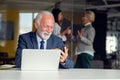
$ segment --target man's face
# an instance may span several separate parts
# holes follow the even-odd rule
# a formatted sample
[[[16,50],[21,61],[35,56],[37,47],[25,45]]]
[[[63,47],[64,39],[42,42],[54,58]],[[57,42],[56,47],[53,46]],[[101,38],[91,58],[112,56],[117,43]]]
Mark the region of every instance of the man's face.
[[[44,16],[43,16],[40,22],[40,26],[39,24],[37,28],[37,33],[40,37],[44,39],[48,39],[52,33],[54,28],[54,18],[50,16],[46,16],[48,15]]]

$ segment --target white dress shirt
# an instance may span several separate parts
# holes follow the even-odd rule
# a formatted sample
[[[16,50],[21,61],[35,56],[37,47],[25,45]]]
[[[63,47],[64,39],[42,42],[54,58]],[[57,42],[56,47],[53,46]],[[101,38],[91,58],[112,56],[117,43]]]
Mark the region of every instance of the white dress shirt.
[[[38,49],[40,49],[40,43],[42,40],[36,33],[38,45]],[[44,49],[46,49],[47,45],[47,40],[44,40],[45,44],[44,42]]]

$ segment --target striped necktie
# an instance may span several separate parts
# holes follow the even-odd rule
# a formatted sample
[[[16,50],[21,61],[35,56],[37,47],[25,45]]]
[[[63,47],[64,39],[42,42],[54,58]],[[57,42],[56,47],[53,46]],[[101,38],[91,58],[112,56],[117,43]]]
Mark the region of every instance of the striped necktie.
[[[40,49],[44,49],[44,43],[45,43],[43,39],[41,42],[40,40]]]

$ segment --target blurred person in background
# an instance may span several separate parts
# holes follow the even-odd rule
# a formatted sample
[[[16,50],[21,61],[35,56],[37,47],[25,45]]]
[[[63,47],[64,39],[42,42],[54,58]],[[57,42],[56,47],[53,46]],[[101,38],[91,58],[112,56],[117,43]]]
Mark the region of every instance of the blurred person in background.
[[[58,8],[54,8],[52,11],[53,17],[54,15],[55,22],[53,34],[57,35],[58,37],[62,38],[62,39],[64,43],[68,40],[67,39],[66,35],[70,35],[71,36],[72,35],[72,31],[70,27],[71,26],[65,26],[66,28],[62,31],[61,32],[62,27],[61,27],[63,22],[64,16],[63,17],[63,12],[59,9]],[[64,27],[64,26],[63,25],[63,27]]]
[[[93,48],[93,44],[95,36],[95,30],[93,26],[92,27],[92,23],[93,23],[95,19],[95,15],[93,11],[85,11],[82,16],[81,19],[81,23],[83,27],[82,29],[78,30],[78,35],[77,42],[76,51],[75,49],[77,57],[75,65],[75,68],[90,68],[91,67],[91,63],[94,56],[94,52],[95,52]]]

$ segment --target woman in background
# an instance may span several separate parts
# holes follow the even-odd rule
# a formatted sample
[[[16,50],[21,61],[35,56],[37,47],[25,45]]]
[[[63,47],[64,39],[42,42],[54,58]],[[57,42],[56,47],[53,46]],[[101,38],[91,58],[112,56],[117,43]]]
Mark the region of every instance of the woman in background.
[[[75,68],[90,68],[91,66],[91,62],[94,56],[94,52],[95,52],[93,48],[93,44],[95,36],[95,30],[93,26],[92,25],[92,21],[93,23],[95,19],[95,15],[94,12],[90,11],[86,11],[85,13],[84,11],[82,18],[81,19],[81,23],[84,27],[80,30],[78,30],[78,36],[76,50],[77,59],[76,60]]]

